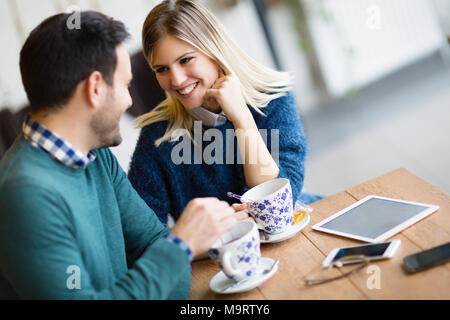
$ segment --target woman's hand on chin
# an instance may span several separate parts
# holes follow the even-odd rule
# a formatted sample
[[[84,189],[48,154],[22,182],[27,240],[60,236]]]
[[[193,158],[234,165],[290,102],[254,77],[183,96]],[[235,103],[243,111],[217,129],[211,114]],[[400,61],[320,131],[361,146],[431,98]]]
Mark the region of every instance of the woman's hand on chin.
[[[204,101],[214,107],[214,103],[217,103],[230,121],[234,123],[236,121],[241,121],[251,115],[249,110],[242,95],[241,86],[237,78],[232,75],[226,75],[218,78],[212,87],[205,92]],[[206,109],[212,110],[205,106]]]

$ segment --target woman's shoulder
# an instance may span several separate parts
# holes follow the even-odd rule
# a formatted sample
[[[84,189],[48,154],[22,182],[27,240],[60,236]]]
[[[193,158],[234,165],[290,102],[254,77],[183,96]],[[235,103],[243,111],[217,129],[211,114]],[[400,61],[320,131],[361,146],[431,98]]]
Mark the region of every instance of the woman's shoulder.
[[[144,145],[145,147],[149,147],[153,145],[154,145],[155,141],[163,136],[167,128],[168,122],[166,121],[160,121],[146,125],[142,127],[139,135],[138,145]]]
[[[166,130],[168,125],[168,121],[159,121],[144,126],[141,130],[141,136],[144,136],[151,139],[155,140],[159,138],[164,134]]]
[[[266,107],[260,109],[263,113],[265,115],[261,117],[261,120],[265,119],[265,121],[272,120],[280,121],[283,119],[288,119],[298,115],[297,110],[295,99],[293,93],[287,90],[282,96],[272,100]],[[260,118],[261,114],[255,113],[256,118]]]
[[[269,108],[275,108],[273,107],[283,108],[295,106],[295,101],[293,93],[291,91],[287,91],[281,96],[277,98],[272,100],[267,106]]]

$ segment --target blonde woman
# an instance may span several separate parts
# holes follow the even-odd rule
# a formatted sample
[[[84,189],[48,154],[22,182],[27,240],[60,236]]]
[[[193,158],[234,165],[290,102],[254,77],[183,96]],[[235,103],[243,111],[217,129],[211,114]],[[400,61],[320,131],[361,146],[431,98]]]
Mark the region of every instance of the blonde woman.
[[[295,199],[300,199],[304,176],[304,163],[306,152],[306,141],[293,97],[289,91],[291,87],[291,78],[289,74],[269,69],[252,60],[232,41],[216,18],[196,0],[168,0],[160,3],[149,14],[144,24],[142,34],[143,52],[161,87],[165,90],[167,98],[152,111],[137,119],[142,130],[130,165],[129,178],[138,193],[157,214],[162,222],[166,223],[170,213],[176,220],[189,200],[198,197],[216,197],[231,203],[236,201],[227,197],[227,191],[241,194],[250,188],[271,179],[282,177],[290,179]],[[308,203],[316,199],[305,196],[301,199]],[[243,206],[234,205],[238,212]]]

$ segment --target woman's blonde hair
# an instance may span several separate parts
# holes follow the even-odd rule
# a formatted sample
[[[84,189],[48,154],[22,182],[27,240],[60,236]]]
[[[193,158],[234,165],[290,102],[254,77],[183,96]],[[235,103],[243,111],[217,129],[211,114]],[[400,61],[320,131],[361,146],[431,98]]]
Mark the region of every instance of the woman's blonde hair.
[[[208,9],[197,0],[166,0],[154,7],[147,17],[143,27],[142,36],[143,52],[150,66],[152,67],[153,51],[159,40],[169,34],[192,45],[215,62],[225,75],[232,74],[240,81],[244,100],[247,104],[261,114],[261,109],[268,105],[270,101],[285,95],[287,91],[291,89],[292,78],[289,73],[276,71],[259,64],[242,51],[228,35],[220,23]],[[141,116],[137,120],[139,128],[159,121],[168,120],[168,126],[164,135],[155,141],[156,146],[167,140],[177,140],[183,134],[188,133],[191,139],[194,119],[193,114],[186,110],[178,99],[166,91],[166,99],[157,106],[152,111]]]

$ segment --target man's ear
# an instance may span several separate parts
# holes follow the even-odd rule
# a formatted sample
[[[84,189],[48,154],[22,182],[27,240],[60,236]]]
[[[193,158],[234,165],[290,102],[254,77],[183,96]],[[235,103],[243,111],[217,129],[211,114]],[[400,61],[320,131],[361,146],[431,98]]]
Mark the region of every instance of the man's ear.
[[[86,88],[85,86],[87,100],[92,107],[96,108],[102,105],[106,96],[107,89],[107,85],[102,75],[99,71],[93,71],[86,80]]]

